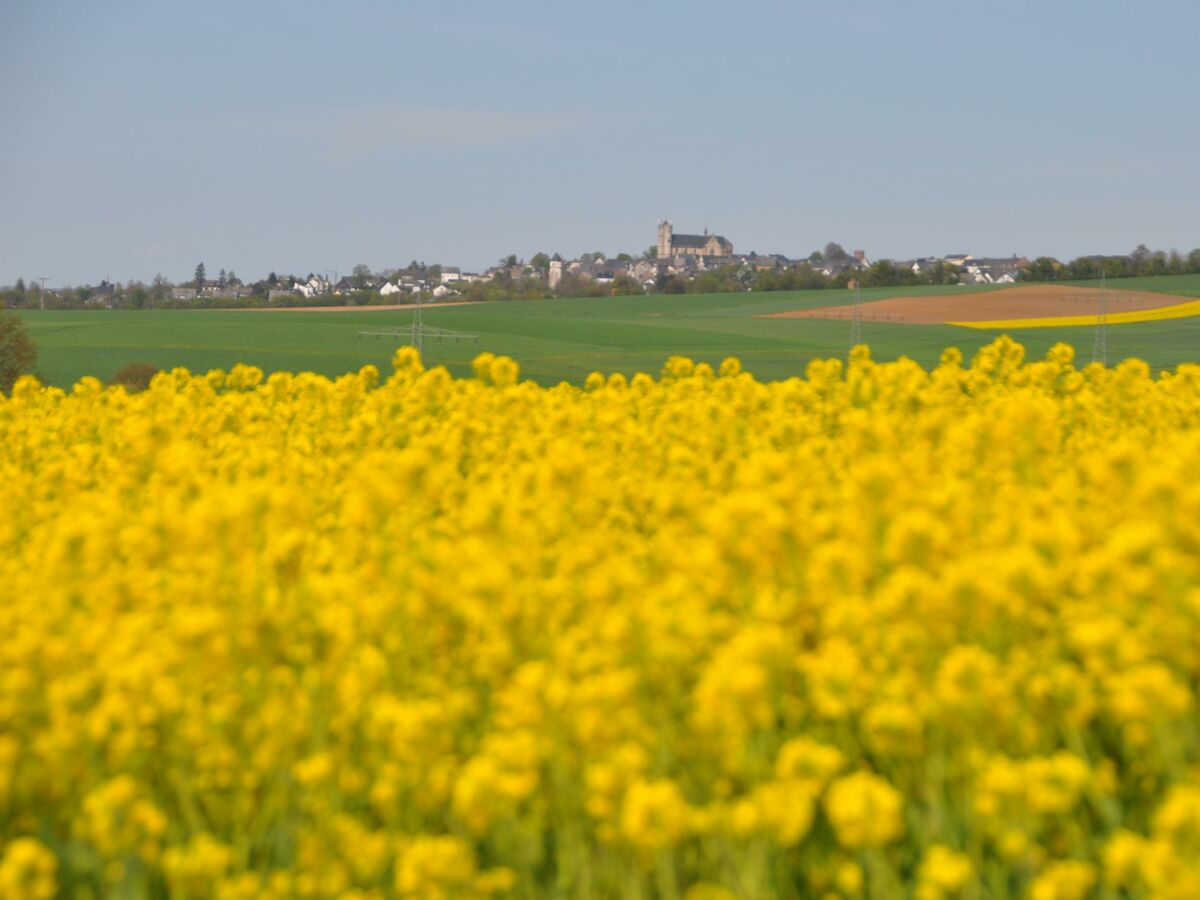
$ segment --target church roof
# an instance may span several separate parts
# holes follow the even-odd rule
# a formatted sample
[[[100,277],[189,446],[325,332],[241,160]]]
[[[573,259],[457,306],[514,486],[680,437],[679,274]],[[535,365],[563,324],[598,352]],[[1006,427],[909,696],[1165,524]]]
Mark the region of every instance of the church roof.
[[[716,235],[698,235],[674,234],[671,240],[672,247],[682,247],[703,248],[711,238],[715,238],[720,244],[729,244],[730,242],[722,236]]]

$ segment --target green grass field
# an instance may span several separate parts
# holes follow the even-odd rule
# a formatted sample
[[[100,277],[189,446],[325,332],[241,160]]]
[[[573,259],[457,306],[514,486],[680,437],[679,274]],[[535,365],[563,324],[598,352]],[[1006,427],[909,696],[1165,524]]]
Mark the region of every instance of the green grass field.
[[[1166,293],[1195,298],[1200,297],[1200,274],[1156,276],[1137,277],[1107,280],[1107,286],[1114,290],[1149,291]],[[1100,287],[1102,282],[1098,279],[1069,282],[1074,285]]]
[[[849,303],[848,291],[821,291],[607,298],[500,303],[425,309],[425,324],[478,335],[477,343],[425,342],[426,364],[443,364],[456,374],[468,374],[472,357],[485,350],[516,357],[525,376],[547,384],[563,380],[579,382],[593,371],[658,372],[668,355],[681,354],[713,364],[732,354],[761,379],[776,379],[798,374],[813,357],[846,355],[850,328],[849,321],[756,318],[759,314]],[[360,331],[410,326],[411,311],[302,312],[163,310],[159,311],[21,311],[39,347],[39,374],[47,383],[67,387],[86,374],[108,379],[126,362],[147,362],[165,368],[181,366],[200,372],[247,362],[268,371],[313,371],[334,376],[373,362],[385,371],[397,341],[360,336]],[[927,365],[935,363],[943,347],[956,346],[968,355],[997,334],[951,326],[910,325],[872,320],[867,306],[861,332],[878,360],[907,356]],[[1200,360],[1200,318],[1109,327],[1109,362],[1136,355],[1158,368]],[[1090,360],[1094,328],[1023,329],[1016,337],[1038,356],[1059,340],[1075,344],[1080,361]],[[1200,297],[1200,275],[1109,281],[1110,289],[1158,290],[1184,297]],[[864,302],[892,296],[989,291],[995,287],[921,287],[864,290]]]

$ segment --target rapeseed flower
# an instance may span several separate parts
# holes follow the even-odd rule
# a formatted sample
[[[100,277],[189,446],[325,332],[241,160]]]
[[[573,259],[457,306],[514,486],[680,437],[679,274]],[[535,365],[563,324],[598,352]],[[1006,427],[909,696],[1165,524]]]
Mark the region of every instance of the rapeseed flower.
[[[1163,898],[1200,896],[1200,735],[1195,727],[1200,651],[1200,366],[1153,374],[1143,362],[1080,366],[1064,344],[1035,360],[1005,337],[968,359],[950,348],[931,372],[908,360],[881,364],[858,346],[847,360],[813,360],[802,377],[762,384],[731,358],[716,366],[672,356],[658,376],[593,373],[582,386],[537,387],[511,358],[483,353],[464,380],[402,348],[389,374],[370,366],[336,379],[239,367],[200,375],[174,368],[136,396],[88,378],[66,392],[23,378],[0,406],[0,897],[173,896],[228,898],[603,896],[1085,897],[1097,892]]]

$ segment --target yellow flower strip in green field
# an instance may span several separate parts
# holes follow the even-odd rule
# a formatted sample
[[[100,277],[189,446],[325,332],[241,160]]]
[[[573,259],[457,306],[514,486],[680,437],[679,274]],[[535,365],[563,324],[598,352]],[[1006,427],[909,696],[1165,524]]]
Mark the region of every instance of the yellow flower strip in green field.
[[[338,379],[237,368],[198,375],[175,369],[136,395],[86,378],[68,392],[21,380],[0,410],[0,897],[371,898],[854,898],[1197,897],[1200,884],[1200,365],[1152,376],[1144,362],[1078,368],[1064,344],[1033,362],[1007,337],[965,361],[952,349],[931,372],[908,360],[876,365],[862,346],[848,360],[815,360],[802,378],[761,384],[730,358],[717,369],[675,356],[657,377],[592,374],[584,387],[522,383],[516,362],[484,353],[464,380],[401,350],[388,377],[369,367]]]
[[[969,328],[988,330],[1002,330],[1035,328],[1091,326],[1097,324],[1098,314],[1091,315],[1051,317],[965,322],[947,322],[946,324]],[[1108,313],[1105,318],[1109,324],[1126,324],[1194,317],[1200,315],[1200,299],[1177,304],[1142,310]]]

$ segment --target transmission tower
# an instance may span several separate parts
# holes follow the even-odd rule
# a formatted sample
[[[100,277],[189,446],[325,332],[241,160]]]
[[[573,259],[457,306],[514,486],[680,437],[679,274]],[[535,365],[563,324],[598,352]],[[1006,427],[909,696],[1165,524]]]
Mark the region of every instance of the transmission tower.
[[[411,325],[391,328],[359,331],[360,337],[391,338],[400,341],[407,339],[423,359],[423,344],[426,337],[437,343],[452,341],[457,344],[461,341],[468,342],[478,342],[478,335],[434,326],[426,327],[423,323],[423,303],[418,292]]]
[[[41,286],[39,303],[40,309],[44,311],[45,282],[52,278],[49,276],[36,276],[36,279],[39,280]]]
[[[860,283],[856,278],[855,287],[855,293],[851,319],[850,346],[852,350],[857,345],[862,343],[861,322],[861,290]]]
[[[1106,286],[1106,273],[1102,272],[1101,286],[1098,301],[1098,313],[1093,348],[1092,361],[1107,367],[1107,312],[1108,302]]]
[[[424,331],[422,317],[422,306],[420,294],[418,293],[416,301],[416,308],[412,325],[412,346],[417,349],[419,357],[423,358],[423,339]]]

